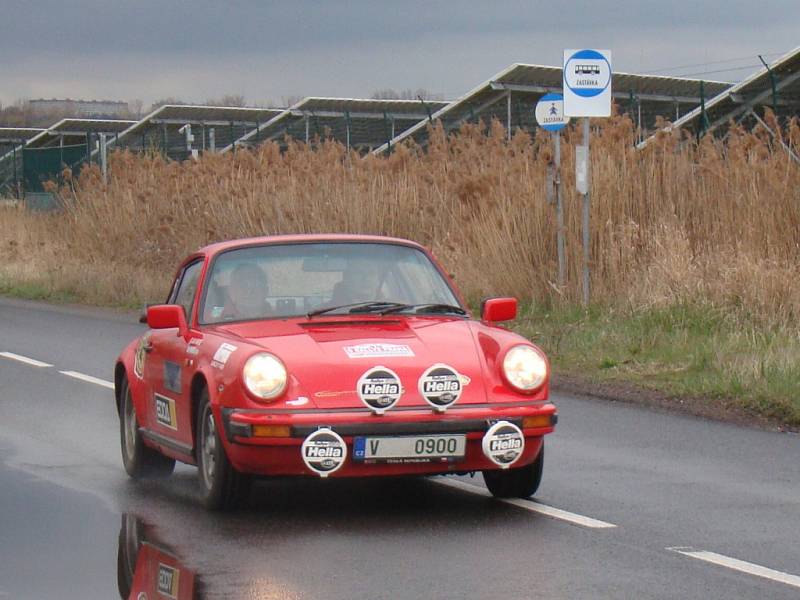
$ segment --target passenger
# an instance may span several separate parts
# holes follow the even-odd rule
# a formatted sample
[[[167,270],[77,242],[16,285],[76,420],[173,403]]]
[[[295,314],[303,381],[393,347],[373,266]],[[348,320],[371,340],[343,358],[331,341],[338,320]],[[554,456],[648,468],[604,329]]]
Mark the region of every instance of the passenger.
[[[272,307],[266,299],[268,292],[267,277],[260,267],[251,263],[243,263],[236,267],[231,275],[227,301],[222,313],[222,320],[233,320],[252,319],[270,316],[272,312]]]

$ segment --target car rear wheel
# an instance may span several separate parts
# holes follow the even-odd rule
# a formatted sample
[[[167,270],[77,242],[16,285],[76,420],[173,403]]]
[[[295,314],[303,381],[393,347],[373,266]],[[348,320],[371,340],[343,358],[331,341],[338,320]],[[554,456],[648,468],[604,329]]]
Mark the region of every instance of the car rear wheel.
[[[196,427],[197,439],[197,461],[200,477],[202,502],[208,509],[215,510],[233,508],[237,506],[250,490],[251,477],[239,472],[230,464],[224,449],[208,397],[208,391],[204,388],[199,402]]]
[[[527,498],[533,495],[537,490],[540,484],[543,471],[544,448],[543,444],[535,461],[529,465],[517,468],[510,468],[506,470],[487,470],[482,472],[487,487],[494,497],[503,498],[512,498],[516,497]]]
[[[121,448],[124,467],[129,476],[135,479],[167,477],[174,471],[175,460],[165,456],[155,450],[145,446],[139,431],[139,425],[135,407],[127,378],[123,378],[121,391],[122,401],[120,416],[120,428]]]

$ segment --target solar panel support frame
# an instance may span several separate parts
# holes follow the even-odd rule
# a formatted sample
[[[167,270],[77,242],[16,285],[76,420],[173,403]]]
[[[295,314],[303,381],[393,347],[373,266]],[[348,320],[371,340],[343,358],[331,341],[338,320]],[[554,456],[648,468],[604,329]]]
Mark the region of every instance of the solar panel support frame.
[[[763,103],[763,100],[773,93],[771,90],[765,90],[758,94],[748,101],[743,102],[737,109],[717,120],[708,127],[707,131],[711,131],[735,117],[747,112],[752,109],[755,105]],[[800,80],[800,71],[798,71],[775,84],[778,91],[790,85],[796,81]]]
[[[563,88],[554,86],[541,86],[522,84],[512,84],[496,82],[492,81],[489,86],[496,90],[508,90],[540,94],[553,93],[561,93]],[[661,102],[672,102],[695,103],[699,103],[699,97],[693,96],[676,96],[659,94],[641,93],[636,94],[642,100],[647,100]],[[613,99],[620,99],[624,100],[629,99],[629,92],[612,92]]]
[[[765,128],[772,138],[778,141],[787,153],[796,163],[800,164],[800,158],[772,129],[764,120],[759,117],[755,110],[751,108],[748,114],[754,117],[757,122],[763,127]]]
[[[247,127],[258,126],[259,121],[231,121],[209,120],[179,119],[150,119],[149,123],[156,125],[187,125],[198,124],[219,127],[228,126],[232,123],[234,126]]]
[[[762,55],[758,55],[759,60],[760,60],[768,73],[772,90],[773,100],[773,109],[776,113],[777,111],[778,93],[776,87],[776,82],[775,75],[773,71],[770,67],[768,63],[763,59]]]
[[[506,97],[506,93],[505,91],[491,98],[472,111],[471,112],[472,115],[479,114]],[[462,117],[457,120],[449,125],[446,129],[448,131],[453,129],[459,126],[464,121],[466,117]]]

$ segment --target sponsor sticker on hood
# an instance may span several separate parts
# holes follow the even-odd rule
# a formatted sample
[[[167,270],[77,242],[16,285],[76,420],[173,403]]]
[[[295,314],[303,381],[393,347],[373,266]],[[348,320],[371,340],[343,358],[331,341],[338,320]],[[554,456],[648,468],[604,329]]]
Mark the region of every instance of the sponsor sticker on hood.
[[[390,357],[411,357],[415,356],[412,350],[408,345],[400,344],[378,343],[368,343],[351,346],[344,346],[343,348],[348,357],[352,359],[363,358]]]

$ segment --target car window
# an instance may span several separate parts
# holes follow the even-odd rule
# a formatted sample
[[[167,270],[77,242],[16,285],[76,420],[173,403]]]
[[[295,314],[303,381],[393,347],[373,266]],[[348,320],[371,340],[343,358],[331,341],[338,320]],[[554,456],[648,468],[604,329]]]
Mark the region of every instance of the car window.
[[[230,320],[247,320],[263,318],[300,316],[318,308],[372,301],[417,304],[431,303],[458,304],[458,300],[426,254],[414,248],[397,244],[375,243],[307,243],[239,248],[222,253],[214,262],[208,275],[201,307],[200,323],[213,323]]]
[[[175,298],[173,303],[183,306],[187,320],[190,318],[192,306],[196,295],[199,279],[203,263],[203,261],[198,261],[191,264],[184,269]]]

